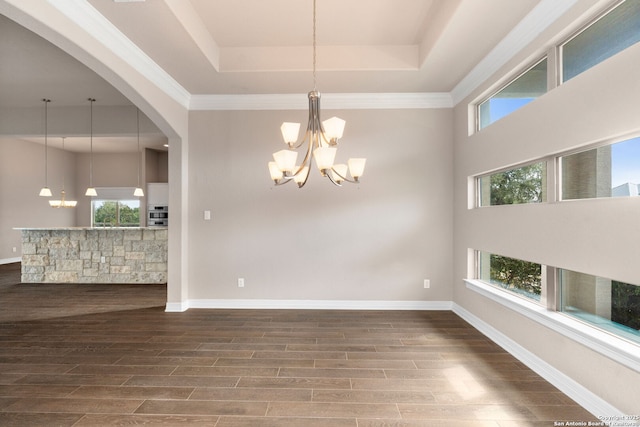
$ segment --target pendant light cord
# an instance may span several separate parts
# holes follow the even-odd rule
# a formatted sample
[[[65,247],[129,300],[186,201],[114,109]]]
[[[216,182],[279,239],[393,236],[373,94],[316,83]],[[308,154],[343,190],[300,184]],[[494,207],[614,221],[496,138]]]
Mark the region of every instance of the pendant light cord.
[[[313,89],[315,93],[316,91],[316,0],[313,0]]]
[[[65,188],[65,175],[64,170],[66,170],[66,167],[63,171],[62,188],[62,192],[64,192]],[[62,137],[62,151],[64,152],[65,141],[65,137]]]
[[[48,131],[47,133],[48,125],[48,104],[52,100],[44,98],[43,101],[45,104],[45,187],[48,188]]]
[[[138,188],[142,188],[140,186],[141,165],[141,161],[140,140],[140,127],[139,108],[137,108],[137,113],[136,117],[137,121],[137,139],[138,161]]]
[[[92,98],[87,98],[90,102],[90,183],[89,187],[93,188],[92,178],[93,176],[93,104],[96,100]]]

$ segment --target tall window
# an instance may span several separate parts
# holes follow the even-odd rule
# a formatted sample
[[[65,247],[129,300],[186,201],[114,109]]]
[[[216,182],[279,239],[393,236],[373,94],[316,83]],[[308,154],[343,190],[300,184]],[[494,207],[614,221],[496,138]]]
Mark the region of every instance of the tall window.
[[[570,79],[632,45],[640,41],[640,0],[626,0],[613,9],[565,43],[562,47],[562,81],[564,82]]]
[[[139,200],[92,200],[92,223],[94,227],[140,227],[140,204]]]
[[[640,136],[624,141],[560,157],[560,161],[562,172],[562,196],[562,200],[610,197],[638,196],[640,184]]]
[[[547,60],[545,58],[527,70],[503,88],[478,105],[478,128],[482,129],[527,104],[547,91]]]
[[[541,297],[542,285],[542,268],[541,264],[526,261],[485,252],[478,252],[479,278],[487,282],[517,294],[539,302]]]
[[[478,206],[487,206],[528,203],[538,203],[546,201],[546,162],[539,162],[537,163],[478,177]]]

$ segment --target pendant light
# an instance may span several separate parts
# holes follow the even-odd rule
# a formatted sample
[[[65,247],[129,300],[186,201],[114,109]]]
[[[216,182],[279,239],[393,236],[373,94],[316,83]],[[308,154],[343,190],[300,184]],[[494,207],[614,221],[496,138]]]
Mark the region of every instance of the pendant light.
[[[45,171],[45,185],[40,191],[39,196],[46,197],[51,197],[52,193],[48,185],[48,134],[47,129],[48,121],[47,104],[52,101],[46,98],[41,100],[44,102],[45,112]]]
[[[97,196],[96,190],[93,186],[93,104],[96,100],[92,98],[87,98],[90,103],[90,181],[89,186],[85,192],[85,196],[93,197]]]
[[[137,122],[137,140],[138,162],[138,184],[134,191],[134,196],[139,197],[144,197],[144,192],[140,185],[141,177],[141,162],[140,139],[140,126],[139,111],[138,107],[136,116]]]

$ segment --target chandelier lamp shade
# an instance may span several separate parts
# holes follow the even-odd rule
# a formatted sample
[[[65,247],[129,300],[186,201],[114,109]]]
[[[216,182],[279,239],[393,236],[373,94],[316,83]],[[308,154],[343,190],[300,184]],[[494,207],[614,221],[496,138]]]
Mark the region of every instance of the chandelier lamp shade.
[[[44,117],[44,126],[45,130],[44,134],[45,156],[45,184],[40,191],[38,196],[47,197],[52,197],[52,193],[48,185],[48,123],[48,111],[47,107],[51,100],[44,98],[42,100],[44,104],[44,108],[45,112]]]
[[[348,160],[347,164],[335,163],[338,141],[343,135],[345,121],[336,117],[321,122],[320,93],[316,89],[316,0],[313,0],[313,71],[314,89],[308,93],[309,112],[307,128],[301,142],[298,139],[301,123],[284,122],[281,127],[281,132],[287,148],[273,154],[273,160],[268,163],[271,178],[276,185],[281,185],[294,180],[301,189],[306,183],[310,174],[311,164],[313,159],[321,175],[328,178],[334,185],[341,186],[343,182],[358,183],[364,171],[366,158],[352,158]],[[303,153],[303,158],[298,164],[298,156]]]
[[[139,115],[140,112],[138,108],[136,111],[137,133],[137,137],[138,167],[138,179],[137,186],[134,191],[134,196],[139,197],[144,197],[144,192],[142,188],[140,183],[141,179],[141,162],[140,139],[140,119]]]
[[[85,192],[85,196],[94,197],[98,195],[95,188],[93,185],[93,104],[96,100],[93,98],[87,98],[90,103],[90,166],[89,170],[90,174],[90,179],[89,186]]]

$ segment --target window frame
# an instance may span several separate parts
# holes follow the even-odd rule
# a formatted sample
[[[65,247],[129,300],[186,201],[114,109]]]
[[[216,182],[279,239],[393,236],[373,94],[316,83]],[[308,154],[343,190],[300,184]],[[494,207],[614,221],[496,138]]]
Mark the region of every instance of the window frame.
[[[545,204],[555,200],[556,191],[554,182],[550,183],[555,174],[548,171],[555,168],[555,156],[547,156],[536,160],[525,162],[479,174],[473,176],[473,190],[475,193],[473,197],[474,203],[472,208],[489,208],[507,206],[511,206],[535,204]],[[525,167],[534,165],[539,163],[545,163],[545,169],[546,175],[543,179],[543,196],[546,195],[540,202],[534,202],[494,205],[482,205],[482,189],[481,178],[489,178],[493,175]],[[550,195],[554,197],[552,200]]]
[[[499,288],[495,287],[477,279],[464,279],[465,287],[533,321],[558,333],[635,371],[640,371],[640,346],[616,335],[611,334],[595,327],[579,321],[561,312],[555,311]]]
[[[555,43],[553,47],[556,48],[558,53],[557,64],[555,71],[557,78],[556,80],[559,86],[565,83],[563,72],[564,70],[563,62],[564,46],[576,38],[618,7],[628,0],[618,0],[611,4],[608,5],[597,13],[589,20],[575,30],[567,37],[563,38],[561,42]],[[584,72],[593,67],[590,67],[583,71]],[[582,73],[578,73],[575,77]]]
[[[139,210],[139,226],[126,226],[122,228],[144,227],[145,222],[146,208],[143,202],[144,197],[138,197],[133,195],[135,188],[133,187],[95,187],[98,195],[91,198],[90,205],[90,221],[91,227],[94,227],[94,201],[114,201],[118,202],[123,201],[137,201],[139,204],[138,208]]]
[[[555,176],[553,178],[556,183],[555,194],[557,195],[553,201],[563,203],[588,200],[604,200],[618,198],[613,196],[607,197],[599,197],[581,198],[567,199],[563,198],[562,163],[562,158],[573,155],[586,152],[600,148],[613,145],[635,139],[640,138],[640,131],[636,131],[620,136],[608,138],[573,149],[564,151],[553,156],[555,164],[554,172]],[[624,196],[627,197],[638,197],[636,196]],[[552,179],[548,175],[547,179]],[[548,169],[546,173],[550,173]]]
[[[482,97],[473,104],[475,115],[475,132],[478,132],[493,124],[500,119],[495,120],[483,127],[481,127],[481,112],[480,114],[481,105],[490,100],[496,95],[544,61],[547,60],[547,88],[545,92],[546,94],[549,89],[549,66],[550,62],[548,53],[546,52],[541,56],[537,57],[537,59],[531,62],[528,62],[529,65],[522,68],[518,68],[519,72],[511,74],[508,76],[506,81],[488,94]],[[517,110],[517,109],[507,114],[507,116]]]
[[[533,262],[494,253],[480,250],[474,250],[474,261],[475,279],[495,288],[499,290],[507,292],[511,295],[515,296],[531,303],[547,307],[547,299],[545,289],[547,285],[547,272],[548,266],[540,263],[541,273],[541,290],[540,299],[538,300],[531,298],[520,292],[516,292],[504,287],[481,278],[482,272],[482,260],[483,254],[489,256],[494,255],[530,263],[537,264]]]
[[[495,121],[488,124],[484,127],[481,127],[481,123],[480,106],[530,70],[544,60],[547,59],[547,86],[546,93],[566,83],[563,74],[564,65],[563,64],[564,54],[563,50],[566,45],[610,13],[615,9],[628,0],[618,0],[608,5],[603,8],[599,9],[591,18],[580,25],[566,37],[559,40],[551,40],[544,50],[544,54],[532,62],[526,62],[527,65],[518,67],[505,75],[505,83],[497,85],[497,89],[490,90],[473,101],[469,103],[469,112],[475,116],[469,120],[470,125],[473,124],[473,129],[470,129],[470,133],[476,133],[492,125]],[[583,71],[586,71],[602,62],[602,61]],[[500,118],[506,117],[516,110]]]
[[[481,279],[480,270],[480,252],[493,253],[476,249],[469,249],[472,270],[469,271],[468,278],[464,280],[468,288],[488,297],[493,300],[548,326],[552,329],[581,343],[629,367],[638,370],[640,366],[640,343],[599,327],[594,324],[578,318],[562,311],[562,292],[559,275],[563,268],[541,264],[541,295],[540,302]],[[547,161],[547,200],[539,203],[566,203],[593,200],[597,199],[561,199],[562,184],[561,157],[615,144],[640,137],[640,131],[635,131],[621,136],[606,139],[574,149],[569,150],[531,161],[472,176],[474,185],[469,187],[469,191],[474,191],[475,208],[502,208],[509,205],[498,205],[480,206],[480,178],[520,167]],[[612,201],[618,197],[601,197],[596,200],[608,199]],[[587,274],[588,272],[577,272]]]
[[[123,198],[122,199],[104,198],[97,197],[91,199],[91,227],[101,228],[102,227],[138,228],[142,227],[142,212],[141,208],[142,204],[139,200]],[[95,204],[97,202],[116,202],[116,223],[110,226],[104,225],[96,225],[95,220],[95,213],[96,209]],[[124,202],[138,202],[138,213],[139,219],[137,225],[122,225],[120,212],[121,206]]]

